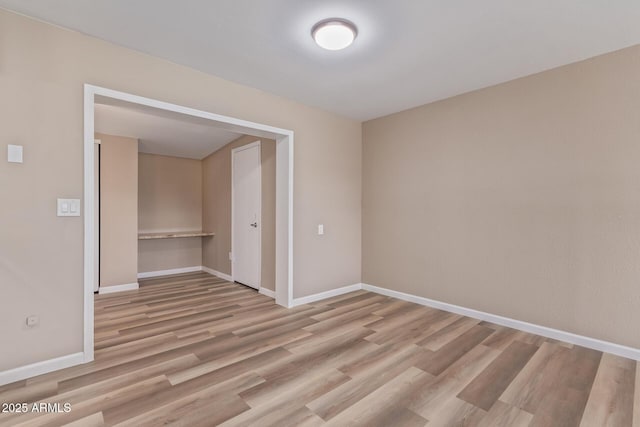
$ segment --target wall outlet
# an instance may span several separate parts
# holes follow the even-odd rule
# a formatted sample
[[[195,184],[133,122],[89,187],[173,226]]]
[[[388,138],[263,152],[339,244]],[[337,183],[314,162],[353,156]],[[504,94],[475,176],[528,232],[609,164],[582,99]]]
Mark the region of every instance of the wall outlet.
[[[324,235],[324,225],[322,224],[318,224],[317,231],[318,235]]]
[[[31,315],[26,318],[26,325],[29,327],[34,327],[38,325],[39,323],[39,317],[34,315]]]

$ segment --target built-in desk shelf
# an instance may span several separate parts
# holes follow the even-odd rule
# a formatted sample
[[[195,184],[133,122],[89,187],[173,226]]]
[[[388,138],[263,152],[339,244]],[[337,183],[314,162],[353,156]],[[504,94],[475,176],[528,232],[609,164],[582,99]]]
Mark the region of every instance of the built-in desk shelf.
[[[214,237],[216,233],[191,231],[185,232],[166,232],[146,233],[142,233],[138,234],[138,240],[146,240],[163,239],[180,238],[203,237]]]

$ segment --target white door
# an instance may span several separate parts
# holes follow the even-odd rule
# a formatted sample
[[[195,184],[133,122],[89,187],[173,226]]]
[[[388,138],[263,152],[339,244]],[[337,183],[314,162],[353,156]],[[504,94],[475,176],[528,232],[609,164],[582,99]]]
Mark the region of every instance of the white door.
[[[232,274],[234,281],[258,289],[260,288],[261,268],[261,165],[260,142],[255,142],[232,150]]]

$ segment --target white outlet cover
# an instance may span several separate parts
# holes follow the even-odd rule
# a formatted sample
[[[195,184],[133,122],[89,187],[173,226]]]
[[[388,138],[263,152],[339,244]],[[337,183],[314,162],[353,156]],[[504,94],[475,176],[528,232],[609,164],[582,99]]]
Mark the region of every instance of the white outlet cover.
[[[7,152],[7,158],[8,162],[13,163],[23,163],[23,146],[17,145],[8,145]]]

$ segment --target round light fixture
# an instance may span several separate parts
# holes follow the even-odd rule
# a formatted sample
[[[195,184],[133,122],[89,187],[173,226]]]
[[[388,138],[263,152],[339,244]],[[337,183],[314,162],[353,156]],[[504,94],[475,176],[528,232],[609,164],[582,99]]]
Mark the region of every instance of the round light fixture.
[[[357,29],[355,25],[349,21],[338,18],[331,18],[318,22],[312,29],[311,34],[316,43],[321,47],[328,50],[340,50],[345,48],[352,44],[357,35]]]

